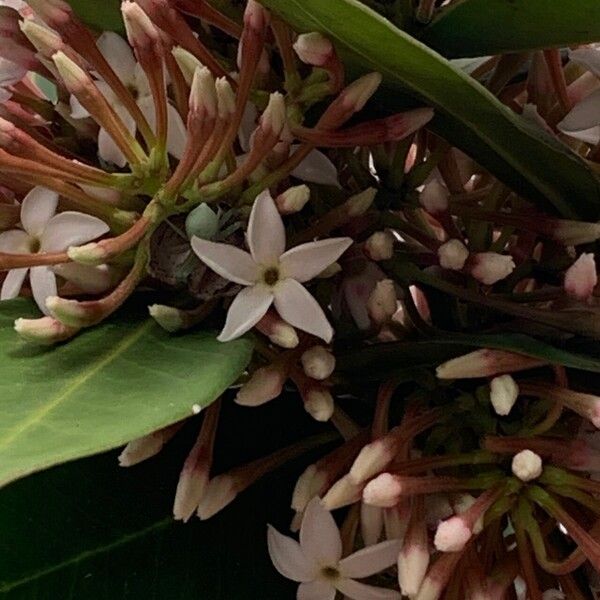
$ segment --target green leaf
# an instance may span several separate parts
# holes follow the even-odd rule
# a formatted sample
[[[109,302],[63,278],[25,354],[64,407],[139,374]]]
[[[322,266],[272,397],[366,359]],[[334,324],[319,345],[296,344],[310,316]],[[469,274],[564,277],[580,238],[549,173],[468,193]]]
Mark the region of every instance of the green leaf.
[[[20,340],[12,328],[15,318],[36,314],[29,301],[16,300],[0,303],[0,471],[0,485],[47,467],[114,448],[140,436],[192,415],[194,404],[204,408],[222,394],[241,374],[252,356],[252,342],[243,339],[223,345],[211,333],[197,332],[177,336],[166,333],[140,309],[126,308],[108,322],[86,331],[62,346],[51,348],[39,348]]]
[[[374,70],[383,73],[385,84],[396,94],[389,109],[398,110],[397,93],[405,93],[434,107],[437,115],[431,128],[472,156],[515,190],[546,206],[551,205],[564,216],[594,219],[600,218],[600,180],[584,162],[538,127],[512,112],[482,86],[423,44],[395,27],[388,21],[356,0],[261,0],[264,5],[274,10],[300,31],[317,30],[330,38],[351,66],[360,71]]]
[[[122,20],[120,8],[121,4],[121,0],[67,0],[75,12],[83,22],[94,29],[101,31],[112,31],[124,33],[124,25]]]
[[[596,0],[516,0],[461,0],[442,10],[430,24],[422,30],[419,39],[448,58],[484,56],[509,52],[515,52],[596,42],[600,40],[600,3]]]
[[[306,459],[298,461],[268,477],[242,494],[224,511],[205,523],[194,517],[187,524],[175,523],[170,516],[175,491],[182,464],[197,435],[199,420],[194,418],[157,457],[130,469],[119,468],[115,452],[56,467],[12,484],[0,492],[0,528],[3,534],[0,549],[0,599],[5,600],[263,600],[268,599],[293,600],[297,585],[277,574],[267,554],[266,523],[271,523],[283,532],[288,529],[292,514],[289,507],[294,480],[302,470]],[[215,468],[216,473],[275,450],[319,429],[306,414],[297,398],[281,399],[265,407],[249,409],[224,404],[215,455],[220,463]]]

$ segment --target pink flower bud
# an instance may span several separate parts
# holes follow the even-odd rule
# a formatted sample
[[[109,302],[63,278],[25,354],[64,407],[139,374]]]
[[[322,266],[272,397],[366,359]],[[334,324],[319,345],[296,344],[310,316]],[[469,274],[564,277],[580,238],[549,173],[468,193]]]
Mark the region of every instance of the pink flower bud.
[[[232,502],[237,497],[238,493],[235,478],[227,474],[222,474],[209,481],[198,507],[198,515],[201,520],[207,520],[222,510]]]
[[[373,234],[365,241],[365,250],[370,259],[376,261],[388,260],[392,258],[394,250],[394,237],[389,231],[380,231]]]
[[[502,373],[510,373],[535,368],[547,364],[543,360],[503,350],[481,349],[450,360],[437,367],[436,372],[437,377],[441,379],[460,379],[486,377]]]
[[[398,304],[394,281],[387,279],[378,282],[369,297],[367,304],[367,308],[369,315],[373,322],[379,325],[386,323],[394,316],[398,309]]]
[[[434,215],[446,212],[448,209],[449,192],[440,182],[434,179],[426,185],[420,195],[419,199],[420,203],[427,212]]]
[[[383,473],[368,483],[363,492],[363,500],[367,503],[375,506],[391,508],[397,504],[401,497],[402,493],[402,486],[396,477],[389,473]]]
[[[310,188],[306,185],[303,184],[289,188],[275,199],[276,204],[280,213],[283,214],[293,214],[302,210],[310,198]]]
[[[297,512],[303,512],[310,501],[316,496],[318,496],[321,489],[327,483],[328,477],[326,472],[321,470],[314,464],[308,467],[302,474],[297,481],[292,497],[291,508]]]
[[[136,439],[129,442],[121,453],[118,458],[121,467],[128,467],[133,466],[158,454],[166,443],[177,433],[182,426],[182,423],[176,423],[168,427],[158,430],[147,435]]]
[[[387,435],[364,446],[351,467],[349,474],[350,479],[357,484],[364,483],[376,475],[382,472],[395,458],[402,438],[393,431]]]
[[[350,108],[353,112],[357,112],[363,109],[367,102],[375,92],[381,83],[382,77],[381,73],[374,72],[366,75],[358,79],[345,88],[342,93],[343,103],[346,108]]]
[[[281,394],[287,377],[286,369],[279,365],[268,365],[268,366],[257,369],[252,376],[249,381],[245,383],[239,391],[235,399],[235,403],[245,406],[259,406],[276,398]]]
[[[344,476],[331,487],[325,496],[322,501],[324,507],[331,511],[354,503],[360,500],[363,486],[355,483],[347,476]]]
[[[591,253],[583,253],[571,267],[566,271],[564,282],[564,287],[568,294],[580,300],[586,300],[590,298],[598,282],[598,278],[597,273],[594,255]]]
[[[258,31],[265,29],[268,25],[270,21],[270,14],[255,0],[248,0],[244,14],[244,25]]]
[[[440,523],[435,533],[434,543],[437,549],[443,552],[457,552],[463,549],[466,544],[472,536],[472,531],[463,520],[458,516],[454,516]]]
[[[161,39],[157,29],[144,10],[136,3],[130,0],[125,0],[121,5],[121,10],[128,40],[132,46],[140,46],[161,45]]]
[[[299,339],[296,330],[273,311],[268,311],[266,315],[259,322],[256,327],[262,334],[267,336],[271,342],[283,348],[290,349],[297,347],[299,343]]]
[[[313,32],[299,35],[293,46],[296,53],[302,62],[310,65],[319,67],[325,65],[332,56],[334,52],[333,45],[328,39],[318,32]]]
[[[462,270],[469,256],[469,252],[465,245],[458,239],[452,239],[442,244],[438,249],[438,255],[440,264],[443,268],[458,271]]]
[[[493,378],[490,384],[490,401],[496,413],[501,416],[505,416],[509,414],[517,399],[519,394],[519,389],[517,384],[511,375],[507,374]]]
[[[473,264],[471,268],[471,275],[479,281],[487,285],[492,285],[510,275],[515,268],[515,264],[512,256],[499,254],[494,252],[484,252],[473,255]]]
[[[524,482],[528,482],[537,478],[542,474],[543,468],[542,460],[540,456],[530,450],[523,450],[513,457],[512,464],[512,472],[517,478]]]
[[[301,363],[306,374],[313,379],[320,380],[324,380],[330,377],[335,368],[336,361],[334,355],[323,346],[313,346],[302,354],[301,359]]]
[[[43,317],[38,319],[26,319],[20,318],[15,321],[14,328],[18,335],[27,341],[43,345],[52,345],[59,342],[67,340],[77,333],[78,329],[70,327],[51,317]]]
[[[403,545],[398,558],[398,575],[399,585],[403,595],[414,598],[418,593],[428,568],[430,557],[428,542],[427,529],[424,517],[423,498],[415,498],[412,502],[411,514]]]
[[[371,546],[377,544],[380,540],[383,529],[383,518],[384,512],[381,508],[361,503],[360,508],[360,521],[362,538],[365,546]]]
[[[40,24],[33,20],[27,19],[20,23],[20,28],[23,33],[33,45],[44,57],[49,58],[64,47],[61,37],[52,30]]]

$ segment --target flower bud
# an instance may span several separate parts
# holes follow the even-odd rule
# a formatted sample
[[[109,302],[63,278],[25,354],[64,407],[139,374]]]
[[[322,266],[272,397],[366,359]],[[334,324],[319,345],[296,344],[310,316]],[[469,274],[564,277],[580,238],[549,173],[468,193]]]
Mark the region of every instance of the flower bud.
[[[326,472],[318,469],[317,465],[312,464],[302,474],[297,481],[292,497],[291,508],[297,512],[303,512],[308,504],[319,492],[324,485],[326,485],[328,478]]]
[[[270,14],[255,0],[248,0],[244,14],[244,25],[253,29],[259,31],[267,27],[270,21]]]
[[[362,110],[368,101],[375,92],[381,83],[382,79],[382,75],[376,72],[372,72],[356,80],[343,90],[342,94],[344,106],[351,109],[355,112]]]
[[[383,437],[372,442],[363,447],[353,464],[348,475],[353,482],[358,484],[367,482],[371,478],[380,473],[393,461],[397,453],[401,438],[392,431]]]
[[[46,305],[52,316],[68,326],[78,328],[84,327],[89,325],[90,316],[78,301],[61,298],[57,296],[51,296],[46,299]]]
[[[458,516],[454,516],[440,523],[437,528],[434,540],[434,543],[437,549],[443,552],[457,552],[463,549],[472,536],[472,532],[465,522]]]
[[[540,359],[502,350],[486,349],[481,349],[450,360],[437,367],[436,374],[439,379],[460,379],[486,377],[504,373],[510,373],[538,367],[548,363]]]
[[[428,568],[430,557],[428,545],[427,527],[425,522],[422,498],[415,498],[412,502],[411,514],[404,540],[398,559],[398,580],[402,594],[411,598],[415,598],[420,588]]]
[[[40,54],[47,58],[49,58],[64,47],[64,43],[59,35],[49,28],[31,19],[27,19],[20,22],[20,28],[23,33],[33,45]]]
[[[326,64],[328,60],[332,57],[334,51],[333,46],[329,39],[317,32],[313,32],[299,35],[296,41],[293,45],[294,50],[302,62],[313,66],[320,67]]]
[[[360,504],[360,515],[361,533],[365,546],[371,546],[377,544],[380,540],[383,529],[383,524],[384,513],[383,509],[362,503]]]
[[[138,46],[145,47],[152,45],[160,45],[160,36],[155,26],[144,10],[137,3],[130,0],[124,0],[121,5],[121,10],[128,40],[130,44],[134,47]]]
[[[297,347],[299,343],[299,339],[296,330],[273,311],[268,311],[266,315],[260,320],[256,327],[262,334],[267,336],[271,342],[283,348],[290,349]]]
[[[346,201],[344,206],[346,207],[347,216],[352,218],[360,216],[367,212],[371,206],[377,193],[377,188],[369,188],[353,196]]]
[[[594,223],[566,220],[558,219],[551,222],[555,225],[550,236],[555,240],[567,246],[576,246],[578,245],[592,243],[600,239],[600,223]]]
[[[530,450],[523,450],[513,457],[512,464],[512,472],[517,478],[524,482],[529,482],[539,477],[542,473],[543,469],[542,460],[540,456]]]
[[[352,504],[360,500],[363,486],[352,482],[348,476],[344,476],[331,487],[325,496],[322,501],[323,506],[330,511]]]
[[[129,442],[118,457],[119,463],[121,467],[128,467],[133,466],[158,454],[166,443],[178,432],[183,423],[176,423],[172,425],[136,439]]]
[[[268,104],[260,119],[261,128],[270,133],[274,136],[278,137],[282,132],[286,123],[286,109],[284,97],[281,93],[275,92],[270,95]]]
[[[473,265],[471,269],[471,275],[479,281],[486,285],[492,285],[510,275],[515,268],[515,264],[511,255],[503,255],[493,252],[484,252],[473,255]]]
[[[77,333],[78,329],[70,327],[51,317],[46,316],[38,319],[26,319],[20,318],[15,321],[14,328],[18,335],[27,341],[43,345],[52,345],[59,342],[67,340]]]
[[[209,481],[202,498],[198,507],[198,515],[201,520],[207,520],[222,510],[232,502],[237,497],[238,493],[235,479],[228,474],[220,475]]]
[[[185,319],[182,311],[176,308],[164,305],[156,304],[149,306],[149,314],[161,327],[167,331],[172,332],[180,331],[185,326]]]
[[[225,121],[229,120],[235,112],[236,108],[236,97],[231,85],[225,77],[221,77],[216,80],[215,85],[219,117]]]
[[[175,46],[171,51],[171,52],[177,63],[188,85],[191,85],[195,73],[197,69],[201,69],[205,66],[192,54],[180,46]]]
[[[420,194],[419,199],[420,203],[425,210],[432,215],[436,215],[441,213],[445,213],[448,209],[449,192],[440,182],[434,179],[426,185]]]
[[[303,184],[289,188],[275,199],[275,202],[280,213],[284,215],[296,213],[302,210],[310,198],[310,188],[306,185]]]
[[[97,242],[92,242],[81,246],[72,246],[67,249],[67,254],[72,261],[83,265],[96,266],[105,262],[108,257],[105,247]]]
[[[327,388],[320,386],[316,386],[310,388],[304,392],[303,397],[305,410],[316,420],[320,422],[325,422],[330,420],[333,415],[335,406],[333,397]]]
[[[325,380],[332,374],[335,368],[335,358],[333,354],[323,346],[313,346],[302,354],[300,359],[305,373],[313,379],[320,380]]]
[[[52,59],[57,68],[60,75],[65,85],[70,92],[76,95],[85,87],[89,84],[90,80],[89,75],[63,52],[58,50],[52,57]]]
[[[376,261],[388,260],[392,258],[394,249],[394,237],[389,231],[382,231],[380,232],[376,232],[367,239],[365,243],[365,251],[371,260]]]
[[[398,309],[398,305],[394,281],[387,279],[378,282],[368,298],[367,307],[369,315],[373,322],[379,325],[386,323],[394,316]]]
[[[363,499],[367,504],[387,508],[391,508],[397,504],[402,494],[402,486],[396,477],[389,473],[383,473],[368,483],[364,489],[363,494]]]
[[[268,402],[276,398],[281,395],[287,376],[286,370],[279,365],[269,365],[260,368],[255,371],[249,381],[245,383],[239,391],[235,399],[236,403],[243,406],[259,406]]]
[[[566,272],[564,282],[564,288],[569,295],[581,300],[586,300],[590,298],[598,282],[598,278],[596,268],[594,254],[590,253],[583,253],[577,260]]]
[[[192,79],[189,103],[190,110],[201,115],[205,115],[209,118],[215,118],[217,114],[218,105],[215,81],[209,69],[205,67],[198,67],[195,71]]]
[[[517,384],[511,375],[507,374],[493,378],[490,384],[490,401],[496,413],[501,416],[505,416],[509,414],[517,399],[519,394],[519,389]]]
[[[469,252],[465,245],[458,239],[452,239],[442,244],[438,249],[438,256],[441,267],[452,270],[458,271],[462,270],[469,256]]]
[[[90,294],[99,294],[105,292],[117,283],[115,279],[116,272],[112,268],[105,264],[96,266],[88,266],[73,262],[53,266],[51,270],[61,277],[74,284],[83,292]]]

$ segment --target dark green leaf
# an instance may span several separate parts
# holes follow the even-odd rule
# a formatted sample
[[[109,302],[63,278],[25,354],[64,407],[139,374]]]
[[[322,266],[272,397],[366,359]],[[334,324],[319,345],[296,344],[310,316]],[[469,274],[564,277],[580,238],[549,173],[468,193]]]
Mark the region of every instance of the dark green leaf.
[[[62,346],[51,348],[40,348],[21,341],[12,329],[15,318],[36,313],[28,301],[16,300],[0,303],[0,481],[0,485],[47,467],[114,448],[130,440],[192,415],[194,404],[204,408],[222,394],[241,374],[251,357],[252,343],[243,339],[227,344],[219,343],[211,333],[195,332],[179,336],[169,335],[144,314],[146,309],[125,308],[113,319],[87,331]]]
[[[115,31],[120,33],[124,33],[124,27],[120,12],[121,0],[67,0],[82,21],[94,29],[101,31]]]
[[[472,57],[553,47],[561,47],[600,41],[600,3],[596,0],[573,0],[569,2],[562,0],[461,0],[446,8],[424,29],[419,37],[423,42],[449,58]]]
[[[483,87],[426,46],[395,27],[388,21],[356,0],[261,0],[264,5],[271,8],[301,31],[317,30],[328,36],[348,61],[360,71],[373,70],[381,72],[388,87],[398,92],[406,93],[435,107],[437,115],[432,127],[451,142],[468,153],[519,192],[547,206],[552,204],[561,215],[594,219],[600,218],[600,180],[584,162],[539,128],[512,112]]]

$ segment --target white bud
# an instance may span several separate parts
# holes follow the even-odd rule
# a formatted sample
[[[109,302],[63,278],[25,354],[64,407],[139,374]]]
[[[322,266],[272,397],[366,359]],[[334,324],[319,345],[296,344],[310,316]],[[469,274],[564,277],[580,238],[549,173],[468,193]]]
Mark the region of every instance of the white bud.
[[[519,394],[519,389],[517,384],[512,376],[508,374],[506,374],[493,378],[490,384],[490,400],[496,413],[501,416],[505,416],[509,414],[517,399]]]
[[[218,109],[218,103],[215,85],[215,81],[209,69],[205,67],[198,67],[195,71],[192,79],[190,95],[189,101],[190,109],[199,113],[204,113],[210,117],[215,117]]]
[[[255,371],[249,381],[245,383],[239,391],[235,399],[235,403],[245,406],[259,406],[269,401],[278,397],[282,392],[283,387],[287,378],[287,373],[280,366],[272,365],[260,368]]]
[[[542,459],[535,453],[527,449],[520,452],[513,457],[512,464],[512,472],[517,478],[524,482],[528,482],[537,478],[542,474],[543,468]]]
[[[437,528],[434,540],[434,543],[437,549],[443,552],[458,552],[463,549],[472,536],[472,532],[466,524],[463,519],[458,516],[454,516],[440,523]]]
[[[333,46],[329,39],[317,32],[312,32],[299,35],[293,46],[296,53],[302,62],[310,65],[319,67],[324,65],[333,54]]]
[[[215,83],[217,102],[220,119],[227,120],[235,113],[236,107],[236,99],[235,94],[229,82],[225,77],[222,77],[217,79]]]
[[[427,212],[433,215],[446,212],[448,209],[449,191],[437,180],[433,180],[426,185],[420,195],[419,199],[420,203]]]
[[[183,312],[176,308],[163,305],[155,304],[148,307],[150,316],[157,321],[160,326],[167,331],[172,332],[180,331],[184,327],[185,321],[182,313]]]
[[[333,415],[335,406],[333,397],[327,388],[321,387],[309,388],[305,395],[304,402],[304,409],[316,420],[320,422],[325,422],[330,420]]]
[[[261,126],[265,129],[271,131],[275,136],[279,136],[283,130],[286,123],[286,109],[284,97],[280,92],[273,92],[270,96],[268,105],[261,117]]]
[[[336,362],[333,354],[323,346],[314,346],[302,353],[301,361],[304,371],[307,375],[313,379],[320,380],[326,380],[334,371]]]
[[[210,481],[206,489],[198,507],[198,515],[201,520],[207,520],[219,512],[231,503],[235,499],[238,494],[236,487],[234,478],[229,475],[226,474],[218,476]]]
[[[283,214],[291,214],[296,213],[302,210],[310,198],[310,190],[308,186],[303,184],[289,188],[275,199],[276,204],[280,213]]]
[[[392,258],[394,249],[394,237],[389,231],[380,231],[373,234],[365,241],[365,250],[370,259],[376,261],[388,260]]]
[[[371,206],[377,193],[377,188],[369,188],[353,196],[346,201],[345,206],[347,210],[347,215],[350,217],[355,217],[363,215]]]
[[[51,317],[44,317],[37,319],[26,319],[20,318],[15,321],[14,328],[18,335],[25,340],[42,345],[51,345],[69,339],[77,332],[77,328],[72,328]]]
[[[442,244],[438,249],[438,256],[440,264],[443,268],[458,271],[462,270],[469,256],[469,252],[465,245],[458,239],[452,239]]]
[[[587,300],[592,294],[598,282],[598,278],[595,261],[594,254],[588,253],[583,253],[577,260],[566,272],[564,282],[564,287],[568,294],[581,300]]]
[[[513,258],[509,255],[504,255],[493,252],[478,253],[474,257],[474,264],[472,268],[471,273],[475,278],[486,285],[491,285],[505,278],[512,273],[515,268],[515,264]]]
[[[397,311],[398,307],[395,285],[392,280],[387,279],[378,282],[368,298],[367,307],[369,315],[373,322],[380,325],[390,320]]]
[[[203,68],[204,66],[194,55],[180,46],[177,46],[170,50],[177,63],[188,85],[191,85],[195,73],[198,68]]]
[[[382,77],[381,73],[374,72],[366,75],[358,79],[352,83],[342,92],[343,96],[344,105],[350,108],[355,112],[362,110],[367,102],[375,92],[381,83]]]
[[[325,508],[330,511],[352,504],[360,500],[362,489],[362,485],[358,485],[350,480],[348,476],[344,476],[331,487],[321,502]]]

